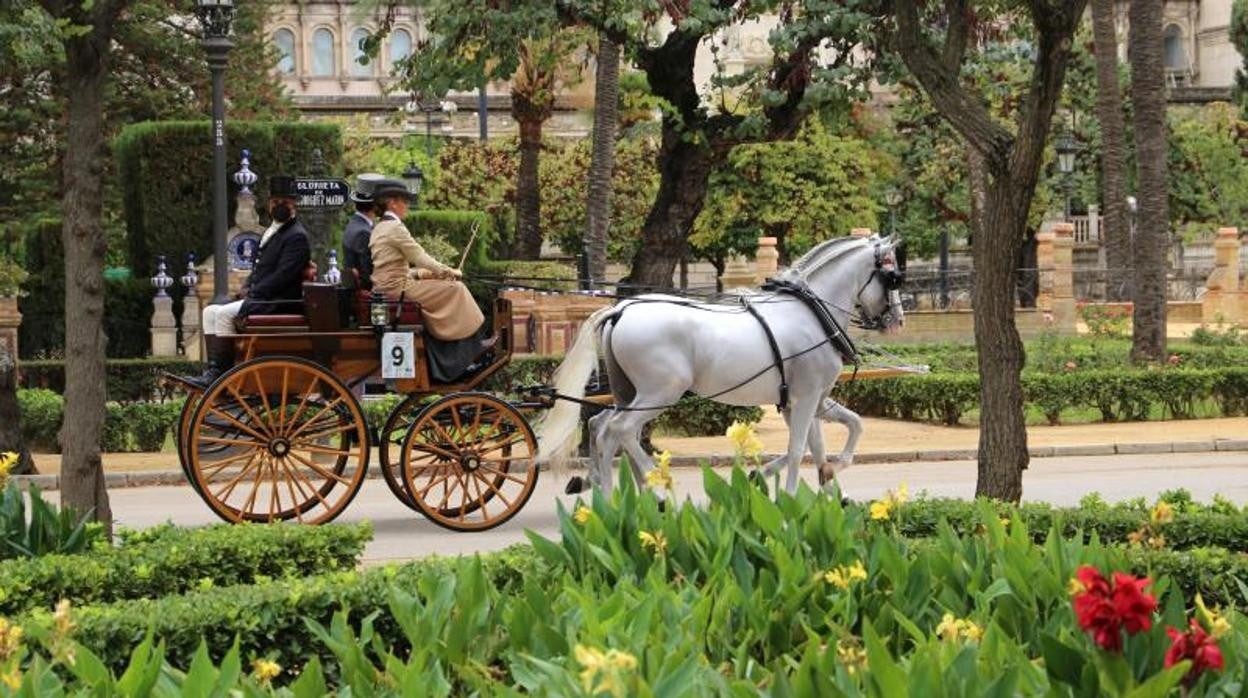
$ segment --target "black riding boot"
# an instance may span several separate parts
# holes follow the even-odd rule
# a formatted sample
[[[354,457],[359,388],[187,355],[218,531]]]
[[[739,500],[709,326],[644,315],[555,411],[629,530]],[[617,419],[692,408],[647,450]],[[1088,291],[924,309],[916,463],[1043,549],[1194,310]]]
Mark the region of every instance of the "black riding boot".
[[[210,385],[234,364],[234,338],[229,336],[220,337],[213,335],[205,336],[206,362],[205,372],[196,377],[188,377],[186,380],[205,389]]]

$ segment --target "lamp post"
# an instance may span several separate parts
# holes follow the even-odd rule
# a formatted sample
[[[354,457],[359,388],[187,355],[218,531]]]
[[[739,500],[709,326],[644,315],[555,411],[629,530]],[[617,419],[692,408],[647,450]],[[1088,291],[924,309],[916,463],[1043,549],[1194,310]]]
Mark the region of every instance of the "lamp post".
[[[1064,220],[1069,220],[1071,216],[1071,198],[1073,187],[1073,180],[1072,176],[1074,169],[1076,156],[1080,149],[1079,145],[1069,132],[1065,132],[1058,139],[1055,145],[1055,149],[1057,153],[1059,171],[1063,176],[1063,182],[1065,191]]]
[[[225,107],[224,102],[224,73],[232,43],[229,37],[234,11],[234,0],[196,0],[195,12],[203,29],[202,43],[207,54],[207,60],[212,76],[212,133],[214,149],[213,194],[214,288],[213,304],[220,304],[229,302],[227,247],[227,215]]]
[[[432,159],[432,135],[433,115],[440,111],[445,115],[445,120],[442,124],[443,131],[448,137],[452,134],[454,129],[451,118],[458,110],[456,103],[450,100],[443,100],[438,103],[430,102],[423,102],[414,95],[403,108],[411,119],[418,112],[424,112],[426,124],[426,137],[425,146],[427,158]]]
[[[885,203],[888,205],[890,214],[890,235],[896,233],[896,221],[895,219],[896,209],[902,201],[903,195],[900,189],[896,187],[890,187],[884,194]]]
[[[422,187],[423,181],[423,172],[414,161],[410,161],[407,169],[402,173],[401,177],[408,189],[417,200],[412,203],[419,204],[418,197]]]

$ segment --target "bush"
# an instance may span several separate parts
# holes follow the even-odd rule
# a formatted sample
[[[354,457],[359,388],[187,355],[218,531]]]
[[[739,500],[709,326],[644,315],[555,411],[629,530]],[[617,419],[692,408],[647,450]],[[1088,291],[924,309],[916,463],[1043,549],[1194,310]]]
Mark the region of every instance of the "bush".
[[[63,416],[64,401],[60,394],[51,390],[43,389],[17,390],[18,403],[21,415],[21,430],[23,441],[31,450],[50,452],[59,452],[59,433]]]
[[[162,253],[175,262],[174,269],[180,269],[190,251],[205,260],[211,252],[211,186],[205,186],[201,173],[210,172],[213,154],[210,121],[166,121],[131,124],[122,130],[113,143],[124,191],[123,196],[128,238],[129,266],[139,278],[154,272],[155,257]],[[333,124],[298,122],[253,122],[230,120],[226,125],[229,150],[227,167],[231,172],[239,166],[240,151],[245,148],[252,153],[251,164],[260,177],[253,189],[260,204],[268,198],[268,177],[275,174],[310,175],[313,150],[321,149],[329,174],[339,172],[343,153],[339,126]],[[237,186],[229,182],[229,224],[234,225]]]
[[[102,538],[103,530],[100,525],[88,522],[87,517],[79,517],[72,509],[60,509],[44,500],[37,487],[32,487],[29,494],[29,518],[26,513],[27,509],[26,499],[15,483],[9,483],[0,493],[0,560],[17,557],[34,557],[56,553],[75,553],[88,549],[98,540]],[[0,586],[0,598],[7,594],[9,587]]]
[[[86,553],[49,555],[0,563],[0,616],[12,616],[38,609],[50,610],[60,599],[68,599],[75,604],[112,602],[129,599],[156,598],[193,591],[353,569],[373,535],[370,523],[319,526],[257,525],[219,525],[197,529],[176,529],[168,525],[124,542],[121,547],[101,549]]]
[[[654,422],[654,428],[668,433],[689,436],[722,436],[734,422],[755,423],[762,419],[763,413],[760,407],[744,407],[722,404],[691,394],[687,394],[681,398],[675,406],[663,412]]]
[[[110,359],[106,361],[107,396],[109,400],[124,403],[143,401],[165,400],[171,397],[170,389],[160,384],[160,375],[164,372],[176,374],[198,374],[203,367],[198,363],[183,359],[182,358]],[[25,388],[45,388],[63,394],[65,382],[63,360],[35,360],[20,362],[21,386]]]

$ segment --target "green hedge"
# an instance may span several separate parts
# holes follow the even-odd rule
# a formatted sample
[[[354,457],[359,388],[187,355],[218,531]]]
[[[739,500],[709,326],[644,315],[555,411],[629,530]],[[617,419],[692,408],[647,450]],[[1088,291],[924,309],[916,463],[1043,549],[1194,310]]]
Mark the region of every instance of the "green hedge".
[[[355,568],[372,534],[371,523],[314,527],[275,525],[220,525],[197,529],[174,529],[171,525],[145,532],[117,548],[73,555],[53,555],[0,562],[0,616],[12,616],[39,608],[50,609],[61,599],[68,599],[75,604],[100,603],[127,599],[156,598],[202,589],[254,583]]]
[[[169,399],[173,394],[170,388],[161,384],[160,375],[165,372],[183,375],[198,374],[202,369],[201,363],[170,357],[164,358],[110,359],[106,361],[107,396],[109,400],[123,403]],[[65,365],[63,360],[32,360],[21,362],[19,367],[21,388],[41,388],[63,393],[65,382]]]
[[[1130,341],[1104,340],[1091,340],[1085,338],[1048,336],[1026,342],[1026,366],[1029,371],[1044,372],[1063,371],[1070,362],[1079,370],[1094,369],[1119,369],[1130,364]],[[934,373],[977,371],[977,356],[975,347],[970,344],[948,343],[903,345],[883,345],[878,349],[886,355],[891,355],[913,363],[929,365]],[[1185,342],[1171,344],[1168,348],[1169,353],[1176,358],[1178,365],[1185,368],[1220,368],[1248,366],[1248,346],[1213,346]]]
[[[328,626],[334,613],[346,609],[356,620],[386,605],[390,588],[415,589],[425,580],[447,581],[446,576],[467,562],[459,558],[431,558],[405,565],[336,572],[306,568],[304,572],[321,571],[326,573],[254,585],[220,586],[157,599],[140,599],[75,608],[76,640],[100,655],[105,663],[115,669],[125,668],[131,649],[140,643],[149,629],[167,646],[169,662],[175,666],[187,667],[203,639],[214,658],[219,661],[238,636],[244,657],[267,656],[285,667],[301,666],[315,655],[327,660],[333,656],[307,625],[309,619]],[[492,589],[504,594],[517,592],[526,580],[534,580],[545,574],[546,567],[526,544],[479,557]],[[402,633],[389,614],[382,614],[374,621],[378,634],[388,642],[396,642]],[[49,611],[38,610],[20,620],[23,625],[49,623]]]
[[[101,446],[105,452],[159,452],[177,421],[183,403],[180,399],[166,402],[138,402],[126,404],[106,403]],[[64,411],[64,399],[59,393],[45,389],[22,389],[17,394],[21,415],[21,428],[24,441],[28,448],[38,452],[60,453],[59,437]]]
[[[1201,406],[1227,417],[1248,414],[1248,366],[1216,369],[1167,368],[1163,369],[1108,369],[1076,370],[1059,373],[1025,373],[1022,378],[1026,406],[1040,412],[1052,424],[1060,423],[1063,413],[1069,410],[1095,410],[1106,421],[1142,421],[1159,412],[1166,418],[1178,419],[1194,417]],[[979,406],[979,379],[975,373],[934,373],[927,375],[839,383],[833,395],[852,410],[864,415],[911,420],[923,420],[955,425]]]
[[[211,172],[213,152],[210,121],[141,122],[124,128],[113,143],[124,191],[123,198],[128,237],[129,265],[140,278],[152,272],[157,254],[167,255],[174,269],[181,269],[188,252],[195,252],[200,259],[206,259],[212,245],[212,188],[206,173]],[[321,149],[328,174],[341,172],[342,140],[338,125],[301,122],[253,122],[230,120],[226,125],[228,145],[227,168],[231,173],[239,167],[240,152],[245,148],[251,151],[251,167],[261,177],[252,189],[262,207],[268,195],[268,178],[274,174],[310,175],[313,150]],[[234,224],[237,188],[231,177],[229,223]]]

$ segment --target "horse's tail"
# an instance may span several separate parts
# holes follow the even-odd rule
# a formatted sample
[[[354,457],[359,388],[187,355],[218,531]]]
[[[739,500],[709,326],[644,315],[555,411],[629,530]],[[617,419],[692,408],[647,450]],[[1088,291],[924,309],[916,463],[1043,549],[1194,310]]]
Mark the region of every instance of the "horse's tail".
[[[619,309],[610,305],[591,314],[582,325],[574,343],[553,376],[554,389],[557,394],[579,399],[584,396],[587,380],[597,365],[601,323]],[[557,473],[562,474],[577,443],[582,405],[575,401],[558,399],[539,426],[537,462],[550,464]]]

